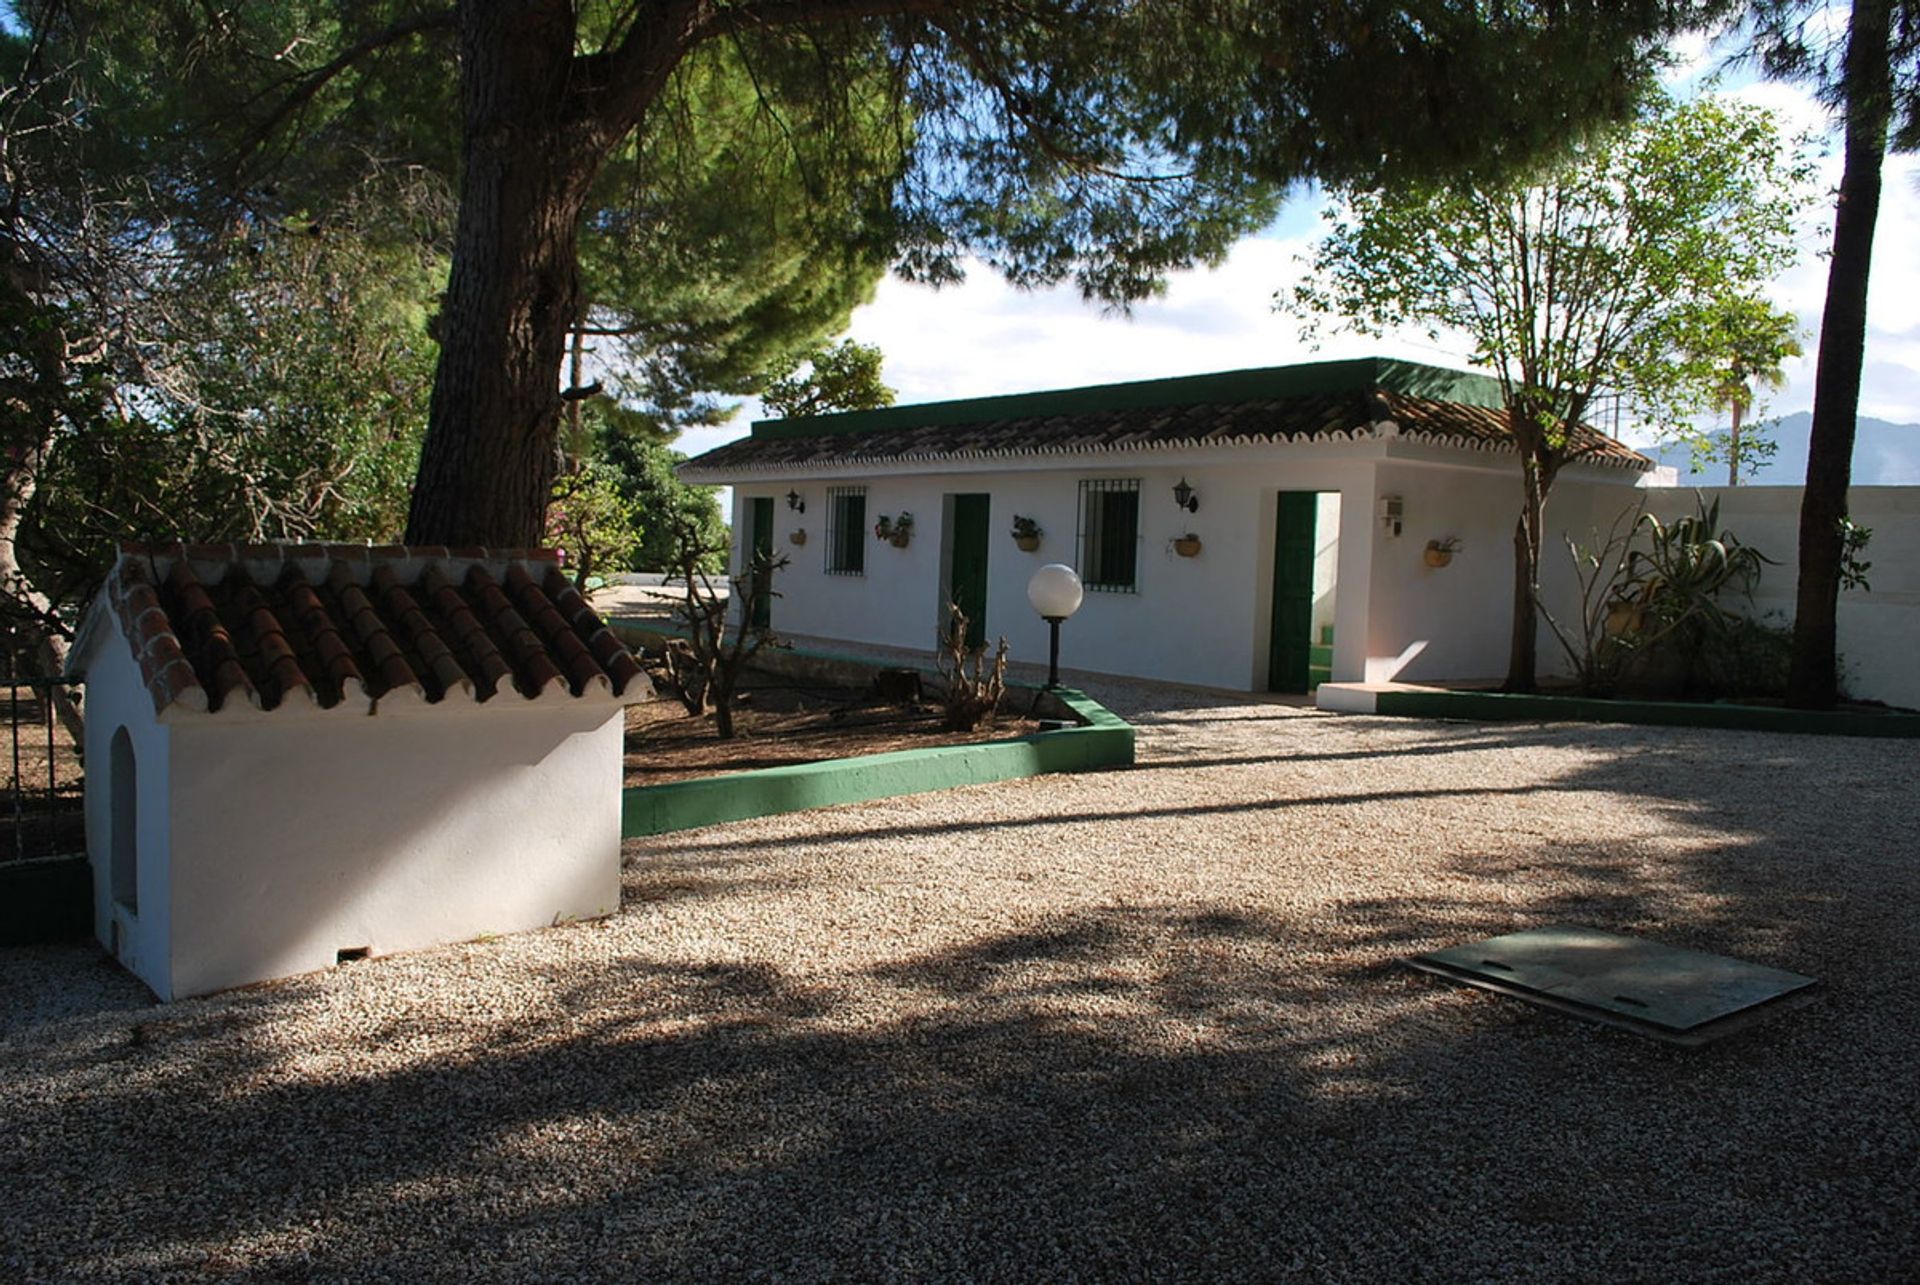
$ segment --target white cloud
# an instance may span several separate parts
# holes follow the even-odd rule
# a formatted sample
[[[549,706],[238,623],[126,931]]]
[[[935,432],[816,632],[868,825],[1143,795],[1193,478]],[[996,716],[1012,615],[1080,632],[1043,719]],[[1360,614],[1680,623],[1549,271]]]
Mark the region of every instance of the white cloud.
[[[852,335],[884,349],[886,377],[904,404],[1378,354],[1445,365],[1464,364],[1465,345],[1435,345],[1422,333],[1401,333],[1379,340],[1328,334],[1317,352],[1300,340],[1297,321],[1270,309],[1274,292],[1296,280],[1317,225],[1318,197],[1309,194],[1291,204],[1278,226],[1292,235],[1262,234],[1239,243],[1221,268],[1175,274],[1164,297],[1139,307],[1129,317],[1106,314],[1070,289],[1016,292],[986,267],[975,264],[964,284],[938,291],[889,279],[853,319]],[[1897,422],[1920,422],[1920,189],[1920,157],[1891,157],[1886,166],[1870,298],[1868,355],[1860,411]],[[1771,287],[1774,298],[1800,316],[1807,335],[1807,355],[1787,365],[1788,384],[1770,400],[1772,412],[1781,415],[1811,407],[1817,331],[1826,287],[1825,245],[1831,218],[1822,215],[1806,232],[1802,264]],[[1779,110],[1795,129],[1825,130],[1828,112],[1802,87],[1755,80],[1728,92]],[[744,434],[752,404],[731,426],[687,433],[679,445],[693,454]],[[1837,186],[1840,160],[1835,149],[1822,163],[1823,182]],[[1704,48],[1682,52],[1700,66],[1710,58]]]

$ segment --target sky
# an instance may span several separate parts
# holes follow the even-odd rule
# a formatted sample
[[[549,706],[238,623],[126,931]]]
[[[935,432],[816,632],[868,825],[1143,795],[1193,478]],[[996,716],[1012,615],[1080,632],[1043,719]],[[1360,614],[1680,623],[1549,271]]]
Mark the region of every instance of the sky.
[[[1301,339],[1298,319],[1272,311],[1273,295],[1299,279],[1325,206],[1317,191],[1302,190],[1272,227],[1239,243],[1220,267],[1173,274],[1164,296],[1117,317],[1082,301],[1072,287],[1032,292],[1014,291],[988,267],[976,264],[963,285],[938,290],[889,278],[851,320],[851,336],[884,350],[884,377],[903,404],[1371,355],[1466,366],[1465,346],[1434,345],[1423,333],[1400,333],[1381,340],[1323,333],[1317,350]],[[1920,422],[1920,156],[1888,157],[1875,245],[1861,414],[1901,423]],[[1787,384],[1768,399],[1767,413],[1781,415],[1811,408],[1818,321],[1825,293],[1828,199],[1819,204],[1805,231],[1800,265],[1770,287],[1774,300],[1800,317],[1806,355],[1786,364]],[[1768,106],[1782,115],[1786,133],[1830,134],[1829,113],[1802,88],[1753,79],[1725,66],[1723,53],[1696,39],[1676,47],[1679,62],[1668,80],[1677,95],[1715,92]],[[676,445],[693,455],[744,434],[759,408],[750,401],[737,418],[718,429],[688,431]],[[1838,140],[1831,140],[1821,161],[1821,181],[1830,189],[1839,183]]]

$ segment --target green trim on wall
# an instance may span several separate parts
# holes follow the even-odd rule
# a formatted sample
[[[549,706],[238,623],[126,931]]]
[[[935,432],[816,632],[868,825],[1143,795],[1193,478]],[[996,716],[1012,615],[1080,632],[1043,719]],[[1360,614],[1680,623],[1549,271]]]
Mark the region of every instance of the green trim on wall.
[[[623,837],[638,837],[770,815],[1051,773],[1087,771],[1132,765],[1134,761],[1134,728],[1077,690],[1058,689],[1053,693],[1082,724],[1007,740],[893,752],[856,758],[774,768],[623,790]]]
[[[1583,721],[1807,734],[1920,739],[1920,714],[1808,711],[1762,706],[1621,700],[1432,689],[1417,691],[1383,691],[1377,694],[1375,712],[1384,715],[1500,721],[1508,720]]]
[[[1361,358],[940,402],[808,417],[755,421],[750,434],[761,439],[871,432],[1150,407],[1259,401],[1378,389],[1431,399],[1499,409],[1504,405],[1498,381],[1490,376],[1382,358]]]

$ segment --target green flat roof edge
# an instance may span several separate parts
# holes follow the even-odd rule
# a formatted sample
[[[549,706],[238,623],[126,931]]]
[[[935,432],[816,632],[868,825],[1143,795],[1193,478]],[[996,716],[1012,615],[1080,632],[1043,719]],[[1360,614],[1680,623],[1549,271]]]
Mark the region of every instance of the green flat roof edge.
[[[1499,721],[1522,719],[1600,722],[1807,734],[1911,739],[1920,737],[1920,714],[1869,714],[1840,711],[1808,711],[1763,706],[1619,700],[1487,692],[1430,691],[1378,693],[1375,712],[1385,715],[1432,718],[1463,718]]]
[[[1391,359],[1371,357],[1309,363],[900,406],[808,417],[754,421],[750,433],[756,440],[859,433],[1149,407],[1238,402],[1317,395],[1332,392],[1382,390],[1497,409],[1504,405],[1498,381],[1491,376]]]
[[[1080,692],[1057,688],[1054,694],[1083,720],[1083,725],[997,741],[899,751],[624,789],[622,793],[622,838],[635,838],[766,816],[1059,772],[1079,772],[1131,765],[1134,761],[1134,728]]]

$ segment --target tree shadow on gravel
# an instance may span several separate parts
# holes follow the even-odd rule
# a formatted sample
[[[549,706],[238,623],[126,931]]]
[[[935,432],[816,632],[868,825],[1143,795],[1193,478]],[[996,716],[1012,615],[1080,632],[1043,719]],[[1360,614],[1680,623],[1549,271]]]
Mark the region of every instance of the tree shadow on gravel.
[[[509,947],[433,964],[440,991],[412,998],[392,980],[407,961],[151,1011],[95,1010],[0,1038],[0,1274],[21,1280],[228,1275],[267,1279],[1159,1278],[1474,1279],[1898,1279],[1920,1258],[1913,1156],[1919,1153],[1920,915],[1911,845],[1913,751],[1830,753],[1808,739],[1546,728],[1497,734],[1587,750],[1551,780],[1486,789],[1345,790],[1311,800],[1330,816],[1387,800],[1412,810],[1469,796],[1631,793],[1663,823],[1594,806],[1594,834],[1439,854],[1418,889],[1373,889],[1360,871],[1341,898],[1305,909],[1198,898],[1091,905],[892,958],[846,950],[807,970],[758,957],[695,964],[644,951],[516,965]],[[1823,977],[1819,1002],[1720,1044],[1683,1052],[1407,971],[1404,955],[1541,923],[1572,921],[1755,958]],[[792,885],[778,849],[967,832],[944,821],[748,841],[711,833],[661,876],[661,931],[684,899]],[[1200,810],[1093,808],[1044,820],[1177,818]],[[1221,805],[1292,817],[1303,799]]]
[[[303,1075],[252,997],[205,1003],[171,1036],[92,1048],[98,1064],[47,1082],[18,1045],[0,1046],[14,1087],[0,1140],[10,1181],[0,1263],[21,1280],[231,1272],[267,1278],[525,1279],[540,1278],[1246,1277],[1300,1273],[1339,1280],[1686,1274],[1890,1276],[1916,1252],[1911,1188],[1912,1088],[1886,1077],[1916,1052],[1907,1030],[1862,1040],[1798,1014],[1760,1038],[1686,1054],[1430,981],[1396,966],[1408,923],[1458,929],[1457,907],[1427,900],[1354,904],[1315,922],[1221,905],[1106,907],[850,973],[799,979],[762,962],[692,967],[631,958],[574,979],[553,970],[554,1001],[516,1022],[478,1027],[452,1051],[395,1066],[379,1055],[406,1027],[354,1022],[348,993],[333,995],[332,1054],[366,1053],[365,1069]],[[1605,914],[1611,906],[1545,900],[1539,913]],[[1793,1105],[1793,1113],[1754,1115],[1756,1101]]]

